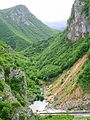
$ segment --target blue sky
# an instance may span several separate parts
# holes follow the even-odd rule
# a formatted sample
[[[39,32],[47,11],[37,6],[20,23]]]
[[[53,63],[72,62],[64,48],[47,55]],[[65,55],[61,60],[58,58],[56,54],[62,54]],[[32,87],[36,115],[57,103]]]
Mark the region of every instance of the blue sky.
[[[71,11],[72,5],[74,2],[74,0],[0,0],[1,1],[0,4],[0,9],[3,9],[11,7],[17,5],[21,4],[26,5],[31,12],[39,19],[44,22],[51,22],[60,21],[67,20],[69,18]]]

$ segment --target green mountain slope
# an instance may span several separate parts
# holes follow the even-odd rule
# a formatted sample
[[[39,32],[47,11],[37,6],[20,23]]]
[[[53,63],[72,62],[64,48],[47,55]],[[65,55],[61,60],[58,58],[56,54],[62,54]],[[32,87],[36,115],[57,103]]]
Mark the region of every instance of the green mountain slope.
[[[0,118],[3,120],[11,120],[17,113],[22,115],[23,117],[27,116],[27,110],[26,109],[32,101],[36,100],[43,99],[39,87],[41,84],[45,83],[46,91],[46,98],[51,102],[54,107],[66,110],[90,110],[90,52],[90,25],[89,18],[87,12],[90,12],[89,9],[88,3],[90,0],[80,1],[82,0],[75,0],[73,7],[71,16],[68,21],[68,26],[66,30],[61,33],[58,33],[56,36],[52,37],[53,33],[51,29],[44,25],[39,21],[38,21],[36,17],[31,14],[25,6],[18,6],[8,9],[0,11],[0,51],[0,100],[1,98],[0,105]],[[21,52],[13,51],[14,49]],[[85,9],[85,5],[86,7],[88,9]],[[24,115],[21,114],[23,112]]]
[[[40,90],[36,82],[31,79],[30,80],[29,73],[29,68],[32,63],[29,59],[17,53],[13,50],[6,44],[0,41],[0,118],[3,120],[10,120],[14,117],[15,117],[14,115],[23,113],[23,116],[27,118],[28,117],[27,115],[30,109],[29,107],[28,109],[29,104],[36,99],[43,99],[43,97],[39,94],[41,94]],[[30,113],[29,116],[31,113],[30,111]]]
[[[40,78],[44,79],[48,79],[47,80],[56,76],[61,73],[66,69],[68,69],[81,57],[86,53],[89,49],[90,42],[89,41],[90,37],[86,37],[86,39],[81,39],[80,41],[74,42],[71,41],[66,38],[67,34],[65,33],[60,34],[62,33],[60,33],[48,47],[43,51],[39,57],[37,57],[37,60],[36,65],[38,69],[39,67],[40,73]]]
[[[54,106],[58,108],[67,110],[68,109],[75,109],[79,110],[84,109],[89,109],[88,103],[89,105],[90,103],[89,97],[90,93],[90,88],[89,90],[90,84],[90,79],[89,81],[90,71],[89,67],[90,63],[90,59],[89,57],[90,51],[90,36],[87,35],[87,37],[83,38],[78,41],[71,41],[67,39],[67,34],[65,33],[60,33],[48,47],[39,55],[33,63],[34,63],[34,68],[33,66],[30,72],[30,77],[35,80],[35,79],[40,80],[44,80],[48,86],[48,82],[50,82],[54,84],[52,85],[51,83],[47,90],[48,95],[47,98]],[[88,57],[83,57],[83,56],[87,56]],[[52,82],[55,81],[54,83]],[[80,60],[80,64],[79,62]],[[75,96],[76,94],[76,98]]]
[[[22,51],[20,53],[27,57],[29,57],[29,59],[34,59],[39,55],[51,44],[54,39],[52,36],[51,38],[50,38],[46,40],[40,40],[36,42],[30,44],[29,47]]]
[[[0,41],[3,41],[9,45],[14,49],[19,51],[20,50],[24,49],[29,46],[30,43],[28,42],[23,38],[14,33],[2,19],[0,16],[0,39],[1,37]]]
[[[6,26],[8,27],[9,31],[14,32],[11,34],[11,37],[13,36],[13,39],[14,39],[14,36],[15,36],[20,38],[15,38],[17,41],[16,42],[18,46],[17,47],[19,46],[20,47],[19,43],[20,45],[21,43],[22,50],[24,46],[24,49],[28,43],[28,47],[30,45],[29,43],[38,41],[39,40],[43,40],[43,39],[45,40],[57,33],[57,32],[51,29],[44,24],[40,21],[31,13],[30,12],[25,6],[22,5],[16,6],[15,7],[3,10],[0,11],[1,20],[1,24],[2,26],[0,28],[4,33],[1,34],[4,34],[4,41],[6,37],[6,40],[7,38],[7,36],[6,36],[5,35],[5,33],[2,29]],[[13,40],[11,41],[11,39],[9,39],[9,43],[10,42],[12,42]],[[16,48],[16,46],[13,47],[17,49],[18,49],[20,48]],[[10,37],[10,33],[8,33],[9,37]],[[16,34],[14,35],[12,35],[12,34]],[[13,43],[9,44],[11,45]],[[2,35],[1,37],[3,38]],[[20,39],[20,43],[19,42]]]
[[[36,79],[45,80],[46,82],[51,81],[49,82],[57,81],[52,84],[48,87],[49,95],[51,95],[50,98],[51,96],[53,100],[53,104],[57,107],[61,109],[75,109],[79,110],[86,109],[90,109],[89,105],[90,103],[90,88],[89,90],[90,84],[90,79],[89,81],[90,73],[90,68],[89,70],[90,62],[90,28],[89,15],[88,17],[86,13],[88,10],[89,14],[90,12],[88,8],[88,4],[89,0],[86,1],[76,0],[73,6],[71,17],[68,22],[68,24],[67,31],[66,29],[63,33],[59,33],[55,38],[53,38],[52,42],[40,55],[35,58],[33,70],[32,68],[30,77],[33,79]],[[87,4],[86,9],[85,8],[86,3]],[[55,95],[54,97],[54,93],[55,91]],[[54,87],[55,85],[56,87],[56,88]],[[58,90],[57,88],[58,85]],[[84,8],[84,12],[83,10]]]

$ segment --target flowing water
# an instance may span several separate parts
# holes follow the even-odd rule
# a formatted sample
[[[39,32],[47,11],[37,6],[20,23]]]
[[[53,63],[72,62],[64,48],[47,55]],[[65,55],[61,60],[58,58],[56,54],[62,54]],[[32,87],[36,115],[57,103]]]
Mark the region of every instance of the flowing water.
[[[29,107],[32,109],[33,113],[55,113],[66,112],[66,111],[58,109],[53,108],[51,104],[50,104],[45,100],[41,101],[34,101],[33,104],[32,103]],[[90,112],[89,114],[85,113],[86,114],[72,114],[76,117],[81,117],[90,116]],[[45,91],[44,87],[40,87],[41,93],[42,94],[46,93],[45,92]]]
[[[31,103],[30,107],[34,113],[38,111],[40,112],[44,111],[46,107],[48,104],[48,102],[44,100],[45,101],[35,101],[32,105]]]

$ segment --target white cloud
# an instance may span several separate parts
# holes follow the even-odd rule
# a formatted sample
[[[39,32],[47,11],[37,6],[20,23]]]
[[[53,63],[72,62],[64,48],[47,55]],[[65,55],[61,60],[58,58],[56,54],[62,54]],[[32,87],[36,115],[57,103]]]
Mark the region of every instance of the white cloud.
[[[72,5],[74,2],[74,0],[0,0],[0,9],[2,9],[10,7],[21,4],[26,5],[33,14],[38,18],[44,22],[48,21],[49,22],[57,21],[61,20],[65,20],[68,19],[68,18],[70,15]]]

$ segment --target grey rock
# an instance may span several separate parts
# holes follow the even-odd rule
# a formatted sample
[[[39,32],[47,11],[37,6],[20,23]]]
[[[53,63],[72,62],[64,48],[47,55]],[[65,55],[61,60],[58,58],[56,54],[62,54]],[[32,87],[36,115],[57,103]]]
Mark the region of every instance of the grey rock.
[[[3,97],[1,95],[0,98],[1,102],[3,99]]]
[[[5,80],[5,73],[3,68],[1,68],[0,71],[0,80],[6,81]]]
[[[19,114],[17,113],[13,116],[12,120],[19,120]]]
[[[68,28],[67,26],[68,30],[68,36],[67,34],[68,39],[73,40],[75,41],[81,39],[79,38],[84,38],[87,33],[90,33],[90,24],[88,20],[87,19],[86,15],[83,13],[82,12],[82,7],[83,7],[85,3],[83,1],[79,0],[75,0],[75,2],[72,9],[72,13],[73,17],[70,21],[70,23],[68,23]]]
[[[23,96],[24,94],[25,99],[27,99],[27,95],[26,90],[27,92],[26,88],[27,90],[27,85],[25,75],[25,73],[19,69],[14,69],[13,67],[10,68],[10,72],[9,76],[11,83],[13,79],[14,81],[13,77],[14,79],[14,77],[18,79],[22,79],[21,82],[20,86],[21,84],[21,89]]]
[[[26,76],[24,75],[26,74],[19,69],[14,69],[12,66],[10,69],[10,73],[9,76],[11,80],[14,76],[15,77],[18,78]]]
[[[90,100],[86,99],[88,100],[81,99],[77,99],[77,100],[66,101],[66,102],[60,104],[59,108],[63,110],[84,110],[88,109],[89,111],[90,107]]]

